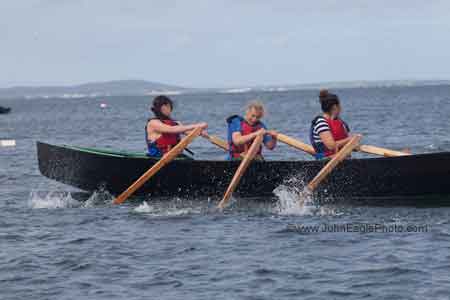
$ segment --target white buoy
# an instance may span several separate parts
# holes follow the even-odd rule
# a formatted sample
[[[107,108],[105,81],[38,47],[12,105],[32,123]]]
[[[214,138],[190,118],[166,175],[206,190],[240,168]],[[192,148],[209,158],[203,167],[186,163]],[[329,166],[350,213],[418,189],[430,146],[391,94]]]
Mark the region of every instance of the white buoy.
[[[100,106],[102,108],[107,108],[107,104],[105,103],[101,103]]]
[[[14,140],[0,140],[0,146],[5,147],[12,147],[16,146],[16,141]]]

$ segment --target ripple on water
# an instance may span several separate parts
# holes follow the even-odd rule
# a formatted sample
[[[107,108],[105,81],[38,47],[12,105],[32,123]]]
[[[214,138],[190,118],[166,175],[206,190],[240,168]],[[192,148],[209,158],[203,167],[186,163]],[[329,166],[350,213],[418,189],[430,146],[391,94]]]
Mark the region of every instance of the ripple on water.
[[[193,214],[201,214],[203,210],[201,206],[199,207],[193,207],[189,208],[183,207],[177,207],[176,202],[171,204],[174,205],[169,206],[159,203],[155,205],[147,204],[149,202],[145,201],[133,209],[134,213],[145,214],[150,215],[156,217],[168,217],[187,216]]]

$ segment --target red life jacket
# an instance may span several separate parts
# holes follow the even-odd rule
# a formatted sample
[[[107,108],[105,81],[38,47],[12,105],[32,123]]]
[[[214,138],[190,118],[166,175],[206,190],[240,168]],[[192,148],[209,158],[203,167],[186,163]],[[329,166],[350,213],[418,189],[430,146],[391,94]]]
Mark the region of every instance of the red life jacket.
[[[241,122],[241,129],[240,131],[242,136],[244,136],[252,133],[257,131],[262,128],[263,128],[262,124],[259,122],[253,125],[251,125],[245,121],[246,120],[241,117],[237,116],[233,116],[240,118]],[[232,138],[231,136],[230,147],[231,157],[235,158],[239,158],[240,157],[242,153],[246,153],[253,142],[251,141],[245,144],[237,146],[232,142]],[[262,147],[260,147],[257,153],[257,155],[261,155],[262,151]]]
[[[339,141],[344,139],[348,137],[348,131],[347,126],[344,121],[338,118],[336,119],[331,119],[325,118],[330,128],[331,133],[335,141]],[[325,151],[325,155],[328,156],[335,154],[334,148],[333,150],[326,149],[328,150]]]
[[[163,155],[167,152],[180,141],[180,134],[176,133],[162,133],[160,137],[154,142],[159,150],[160,150]],[[176,126],[179,124],[178,123],[170,119],[163,119],[165,120],[160,119],[161,122],[167,125],[172,126]]]

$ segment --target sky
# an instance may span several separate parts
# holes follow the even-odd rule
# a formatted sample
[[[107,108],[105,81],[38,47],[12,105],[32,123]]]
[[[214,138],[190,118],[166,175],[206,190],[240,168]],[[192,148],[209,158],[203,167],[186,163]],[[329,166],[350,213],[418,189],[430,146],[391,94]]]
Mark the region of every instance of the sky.
[[[127,79],[141,79],[189,87],[219,87],[298,84],[336,81],[422,79],[450,79],[450,1],[426,0],[314,0],[163,0],[159,1],[145,0],[1,0],[0,8],[0,87],[23,85],[64,85],[88,82]]]

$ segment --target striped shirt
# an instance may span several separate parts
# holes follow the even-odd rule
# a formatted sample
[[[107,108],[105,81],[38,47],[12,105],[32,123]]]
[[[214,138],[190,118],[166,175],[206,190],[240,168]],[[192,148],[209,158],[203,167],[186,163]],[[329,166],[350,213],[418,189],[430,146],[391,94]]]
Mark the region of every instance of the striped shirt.
[[[330,128],[326,120],[323,116],[318,116],[314,121],[312,125],[312,140],[311,142],[315,144],[319,144],[322,143],[320,136],[321,133],[326,131],[330,131]]]
[[[330,127],[326,119],[322,116],[317,116],[313,121],[311,125],[310,134],[310,141],[313,146],[318,153],[323,152],[327,149],[326,148],[320,137],[320,134],[327,131],[331,131]],[[345,122],[341,120],[343,123],[347,132],[351,132],[348,126]]]

